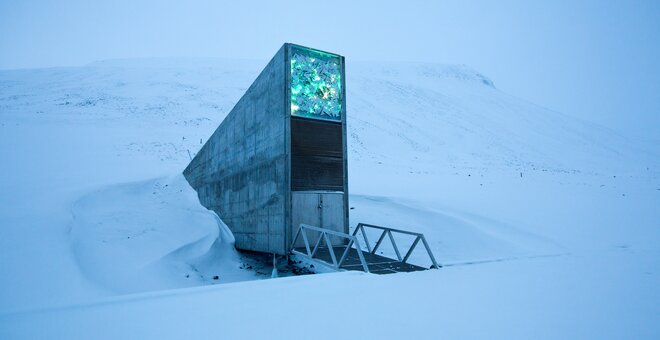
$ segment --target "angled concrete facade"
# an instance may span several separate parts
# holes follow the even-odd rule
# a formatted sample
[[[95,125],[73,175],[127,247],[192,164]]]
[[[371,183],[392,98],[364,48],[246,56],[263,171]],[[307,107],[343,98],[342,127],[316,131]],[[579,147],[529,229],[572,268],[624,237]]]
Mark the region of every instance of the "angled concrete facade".
[[[198,194],[201,203],[207,208],[216,212],[232,231],[236,239],[236,247],[240,249],[286,255],[291,247],[291,238],[299,223],[306,223],[341,231],[348,232],[348,198],[346,152],[346,137],[344,57],[287,43],[282,46],[183,172],[185,177]],[[334,116],[332,121],[323,121],[315,118],[292,116],[291,84],[292,56],[299,50],[312,55],[329,55],[340,63],[341,77],[341,112],[339,117]],[[306,143],[322,145],[331,144],[335,146],[327,152],[321,147],[320,152],[324,155],[313,155],[315,148],[305,148],[294,141],[294,153],[292,157],[292,120],[311,136],[322,135],[314,133],[323,122],[323,130],[336,129],[336,133],[325,133],[331,140],[319,141],[302,139]],[[294,167],[294,183],[304,183],[292,190],[292,159]],[[336,202],[325,208],[323,201]],[[330,187],[327,178],[336,178]],[[297,202],[308,202],[304,205],[291,205]],[[315,178],[325,179],[315,185]],[[318,198],[318,205],[308,203]],[[293,140],[300,140],[295,134]]]

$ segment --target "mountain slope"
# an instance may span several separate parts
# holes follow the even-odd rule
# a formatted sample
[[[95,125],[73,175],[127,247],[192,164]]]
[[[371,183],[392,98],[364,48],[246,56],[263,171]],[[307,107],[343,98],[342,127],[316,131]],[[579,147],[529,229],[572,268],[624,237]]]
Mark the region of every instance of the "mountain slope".
[[[517,323],[532,325],[558,324],[555,336],[567,335],[576,324],[567,322],[562,310],[582,296],[587,298],[569,314],[573,321],[592,311],[610,310],[622,322],[596,334],[621,334],[626,329],[638,329],[638,335],[657,333],[647,322],[660,305],[655,282],[659,282],[660,160],[656,148],[502,93],[489,78],[465,66],[397,63],[347,63],[347,95],[351,223],[368,222],[424,232],[439,262],[449,265],[442,270],[381,279],[350,275],[265,281],[243,307],[255,314],[259,306],[280,302],[269,290],[282,289],[291,300],[296,292],[284,287],[284,281],[312,297],[314,281],[348,292],[357,279],[364,298],[376,303],[384,290],[410,290],[423,307],[417,310],[400,298],[397,307],[413,311],[405,325],[413,327],[412,319],[431,324],[436,307],[457,294],[467,306],[463,314],[442,308],[438,315],[447,320],[444,328],[456,336],[476,334],[464,326],[470,314],[486,300],[496,313],[477,313],[483,322],[502,336]],[[56,320],[43,329],[64,336],[70,323],[82,320],[75,308],[19,313],[13,311],[79,303],[101,314],[116,313],[89,301],[100,301],[111,309],[126,306],[117,294],[260,278],[235,268],[239,263],[224,246],[211,245],[211,238],[222,233],[190,198],[182,183],[166,182],[182,190],[180,195],[150,191],[163,179],[179,174],[258,74],[263,62],[205,59],[108,60],[83,67],[0,71],[0,155],[4,170],[0,180],[0,267],[4,275],[0,296],[0,333],[9,337],[36,336],[26,325],[40,318]],[[232,291],[251,294],[236,284],[181,292],[181,297],[135,295],[131,328],[156,322],[146,317],[142,300],[154,298],[160,310],[185,310],[197,301],[194,294],[230,301],[222,310],[225,315],[236,308]],[[202,267],[234,273],[233,279],[185,281],[185,274]],[[587,334],[612,316],[598,312],[578,327]],[[318,302],[340,310],[341,299],[329,292]],[[531,312],[536,299],[548,306],[538,319]],[[530,338],[535,327],[522,329],[513,337]],[[287,324],[287,314],[271,316],[274,324]],[[123,272],[115,267],[133,261],[138,267]],[[376,313],[369,322],[387,322],[386,313]],[[199,332],[221,331],[207,324],[197,324]],[[184,222],[198,215],[198,229]],[[317,321],[301,316],[310,327],[320,326]],[[113,247],[103,248],[103,240],[113,240]],[[626,300],[639,308],[625,308]],[[217,327],[229,326],[229,317]],[[122,238],[139,234],[140,240]],[[376,280],[378,289],[367,289]],[[413,259],[424,261],[423,252]],[[123,337],[108,331],[108,337]]]

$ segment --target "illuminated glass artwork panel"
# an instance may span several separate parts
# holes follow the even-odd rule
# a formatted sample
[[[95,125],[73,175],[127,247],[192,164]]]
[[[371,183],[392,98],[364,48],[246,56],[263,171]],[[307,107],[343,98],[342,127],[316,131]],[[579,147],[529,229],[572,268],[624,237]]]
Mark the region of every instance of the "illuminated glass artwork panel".
[[[291,68],[291,114],[295,116],[328,120],[341,121],[342,100],[340,56],[296,46],[292,46],[290,58]]]

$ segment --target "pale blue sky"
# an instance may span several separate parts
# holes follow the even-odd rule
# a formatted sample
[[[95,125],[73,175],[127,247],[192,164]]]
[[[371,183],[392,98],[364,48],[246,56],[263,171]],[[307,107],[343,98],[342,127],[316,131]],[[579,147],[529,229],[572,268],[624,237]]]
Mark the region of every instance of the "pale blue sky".
[[[283,42],[294,42],[340,53],[350,60],[393,60],[467,64],[490,77],[501,90],[563,113],[602,124],[627,134],[660,140],[660,1],[420,1],[298,1],[292,2],[212,1],[63,1],[0,0],[0,69],[80,65],[96,60],[114,58],[181,56],[201,56],[260,59],[269,59]]]

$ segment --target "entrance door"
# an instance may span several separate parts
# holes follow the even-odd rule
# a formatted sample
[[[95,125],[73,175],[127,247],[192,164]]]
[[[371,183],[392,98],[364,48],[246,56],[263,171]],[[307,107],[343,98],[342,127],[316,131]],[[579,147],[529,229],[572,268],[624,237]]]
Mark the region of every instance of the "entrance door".
[[[301,223],[340,232],[345,232],[344,223],[344,210],[343,193],[339,192],[307,191],[300,191],[296,192],[292,192],[292,241]],[[318,239],[318,235],[309,231],[307,235],[312,248]],[[335,245],[343,244],[345,240],[338,237],[331,237],[331,242]],[[301,235],[295,245],[295,247],[304,247],[304,242]]]

